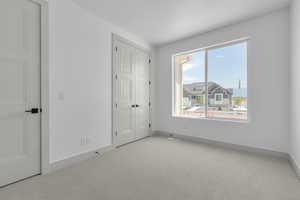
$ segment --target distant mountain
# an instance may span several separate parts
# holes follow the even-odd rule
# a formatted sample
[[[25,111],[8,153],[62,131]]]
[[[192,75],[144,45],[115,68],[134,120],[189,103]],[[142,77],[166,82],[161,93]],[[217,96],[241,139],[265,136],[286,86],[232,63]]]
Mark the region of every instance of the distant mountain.
[[[233,97],[247,97],[247,88],[243,88],[237,89],[239,88],[235,88],[231,89],[233,90]]]

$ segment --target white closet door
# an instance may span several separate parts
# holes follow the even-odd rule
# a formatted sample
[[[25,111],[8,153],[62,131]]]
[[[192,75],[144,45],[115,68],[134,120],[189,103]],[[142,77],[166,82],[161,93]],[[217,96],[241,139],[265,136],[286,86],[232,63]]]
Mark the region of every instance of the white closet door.
[[[135,59],[135,67],[136,75],[135,73],[136,82],[135,86],[136,90],[136,104],[137,106],[135,110],[136,110],[136,135],[137,139],[143,138],[149,135],[149,81],[149,55],[146,53],[140,50],[136,49],[134,55]]]
[[[8,184],[40,173],[40,118],[39,109],[34,110],[38,113],[24,112],[28,110],[32,108],[39,108],[40,104],[40,9],[39,5],[29,0],[1,0],[0,3],[0,94],[0,186]]]
[[[114,141],[117,146],[131,142],[149,135],[149,56],[144,52],[124,42],[114,39],[114,57],[113,61],[114,71],[114,118],[113,116],[114,124]]]
[[[115,131],[116,139],[116,144],[121,145],[133,141],[135,138],[135,110],[133,106],[135,103],[135,75],[134,77],[135,71],[134,66],[132,63],[132,48],[128,45],[118,41],[114,41],[114,72],[115,70],[114,79],[114,113]]]

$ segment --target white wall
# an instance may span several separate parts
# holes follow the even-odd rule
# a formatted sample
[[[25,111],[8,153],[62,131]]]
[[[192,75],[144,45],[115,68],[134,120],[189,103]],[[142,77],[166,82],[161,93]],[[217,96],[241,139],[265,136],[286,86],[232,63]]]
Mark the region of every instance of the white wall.
[[[291,56],[292,63],[291,64],[291,117],[291,145],[291,151],[290,153],[293,158],[298,164],[299,168],[300,166],[300,110],[300,0],[294,0],[291,6],[291,45],[292,49]]]
[[[49,17],[50,25],[49,29],[50,39],[50,139],[50,163],[86,152],[110,145],[111,143],[111,92],[111,36],[112,32],[116,33],[136,43],[141,46],[150,49],[149,45],[137,37],[101,20],[75,4],[70,0],[49,0]],[[82,136],[88,136],[90,139],[90,144],[83,146],[79,145]]]
[[[282,152],[288,152],[289,122],[289,97],[290,99],[289,71],[289,9],[285,9],[268,14],[265,16],[223,28],[163,46],[156,49],[156,60],[157,64],[156,73],[156,120],[154,126],[155,130],[163,131],[215,140],[225,142],[255,147]],[[172,110],[172,86],[171,63],[171,55],[177,53],[227,41],[238,39],[244,37],[250,37],[249,52],[248,81],[250,116],[250,123],[240,123],[195,119],[174,118],[171,116]]]

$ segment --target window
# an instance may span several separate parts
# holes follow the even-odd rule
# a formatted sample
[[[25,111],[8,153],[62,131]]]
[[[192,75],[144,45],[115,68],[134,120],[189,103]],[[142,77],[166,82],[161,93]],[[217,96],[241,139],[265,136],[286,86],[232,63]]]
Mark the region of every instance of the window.
[[[218,102],[222,102],[223,100],[223,94],[222,93],[220,94],[215,94],[215,101]]]
[[[173,113],[177,116],[205,118],[224,119],[247,120],[248,114],[248,108],[247,103],[248,99],[247,94],[247,41],[236,42],[225,45],[221,45],[202,49],[186,53],[179,54],[174,56],[174,104]]]

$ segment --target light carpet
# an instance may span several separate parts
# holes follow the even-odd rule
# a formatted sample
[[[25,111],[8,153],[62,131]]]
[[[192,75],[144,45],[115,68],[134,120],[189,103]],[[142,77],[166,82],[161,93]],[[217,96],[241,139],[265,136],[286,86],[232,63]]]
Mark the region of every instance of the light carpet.
[[[286,159],[253,153],[228,149],[212,145],[195,143],[176,139],[172,140],[162,137],[151,137],[122,147],[97,157],[82,162],[75,165],[44,176],[38,176],[0,189],[0,200],[7,200],[300,200],[300,181]]]

